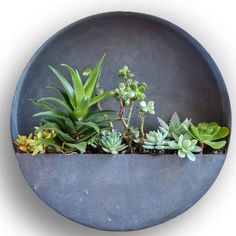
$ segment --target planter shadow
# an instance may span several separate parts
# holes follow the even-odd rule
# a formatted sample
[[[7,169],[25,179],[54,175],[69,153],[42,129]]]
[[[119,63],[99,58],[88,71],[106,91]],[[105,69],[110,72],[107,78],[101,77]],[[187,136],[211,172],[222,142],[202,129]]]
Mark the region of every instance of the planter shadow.
[[[99,56],[107,52],[101,79],[101,87],[106,90],[114,88],[119,82],[116,71],[122,66],[127,64],[135,74],[138,80],[146,82],[148,86],[147,97],[155,101],[157,114],[164,120],[168,120],[171,114],[176,110],[182,119],[182,116],[192,118],[193,122],[208,121],[216,121],[231,128],[231,114],[229,98],[223,79],[213,60],[200,44],[183,30],[169,22],[153,16],[138,13],[124,12],[113,12],[92,16],[76,22],[60,31],[49,39],[34,55],[26,67],[17,86],[12,106],[11,121],[11,128],[12,140],[15,140],[18,134],[27,134],[31,132],[33,127],[38,125],[39,119],[31,116],[40,111],[38,107],[32,104],[29,98],[38,99],[45,96],[56,96],[53,92],[44,88],[48,86],[60,86],[58,81],[46,66],[51,65],[61,70],[59,66],[62,63],[68,64],[82,72],[83,66],[94,65],[97,61]],[[79,223],[98,229],[123,231],[141,229],[164,222],[180,214],[197,202],[201,197],[211,186],[221,169],[225,159],[226,155],[197,155],[197,161],[193,163],[186,159],[182,160],[175,155],[167,155],[154,157],[147,155],[81,155],[77,154],[68,156],[57,154],[52,154],[39,155],[33,158],[29,155],[16,153],[20,168],[26,180],[39,197],[47,204],[61,214]],[[155,130],[157,126],[157,116],[146,116],[146,130]],[[118,105],[115,100],[108,99],[101,105],[107,109],[116,109]],[[130,121],[135,127],[139,121],[135,113]]]

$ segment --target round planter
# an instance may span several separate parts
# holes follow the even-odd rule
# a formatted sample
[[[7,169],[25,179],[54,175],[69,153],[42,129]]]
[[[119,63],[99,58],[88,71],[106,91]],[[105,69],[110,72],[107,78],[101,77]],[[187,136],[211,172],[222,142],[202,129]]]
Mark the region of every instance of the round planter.
[[[83,66],[94,65],[102,53],[107,52],[101,79],[101,86],[105,89],[114,88],[119,82],[116,71],[126,63],[134,72],[138,80],[145,81],[148,85],[147,97],[155,101],[158,115],[166,121],[175,110],[180,116],[191,117],[194,122],[205,121],[215,121],[230,128],[231,124],[231,114],[228,94],[222,76],[210,56],[197,41],[184,31],[171,23],[156,17],[144,14],[127,12],[113,12],[96,15],[86,18],[66,27],[50,38],[33,56],[24,71],[19,82],[16,90],[12,108],[11,124],[12,140],[16,138],[18,134],[29,134],[39,121],[31,116],[40,110],[29,99],[36,99],[46,96],[56,95],[44,87],[57,84],[57,80],[48,69],[47,65],[52,65],[59,69],[61,62],[82,70]],[[20,168],[26,180],[39,197],[43,201],[62,215],[77,222],[97,229],[122,231],[127,230],[134,230],[149,227],[164,222],[180,214],[197,202],[212,184],[219,173],[225,159],[225,155],[198,155],[195,163],[180,159],[175,155],[154,156],[144,155],[82,155],[78,154],[72,155],[48,154],[33,156],[16,153]],[[158,127],[156,116],[148,116],[146,120],[146,130],[154,130]],[[108,109],[113,109],[117,107],[117,101],[110,99],[102,105]],[[135,126],[137,122],[134,114],[131,121]]]

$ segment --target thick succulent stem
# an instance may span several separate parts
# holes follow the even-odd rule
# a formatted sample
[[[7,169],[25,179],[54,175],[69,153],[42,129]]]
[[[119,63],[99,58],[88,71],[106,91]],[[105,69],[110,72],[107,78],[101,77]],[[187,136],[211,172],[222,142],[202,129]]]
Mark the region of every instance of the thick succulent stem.
[[[129,128],[130,125],[130,121],[132,114],[134,103],[134,101],[131,101],[131,103],[129,109],[127,120],[127,124]]]
[[[200,142],[201,148],[202,148],[201,153],[202,155],[204,152],[204,148],[205,144]]]

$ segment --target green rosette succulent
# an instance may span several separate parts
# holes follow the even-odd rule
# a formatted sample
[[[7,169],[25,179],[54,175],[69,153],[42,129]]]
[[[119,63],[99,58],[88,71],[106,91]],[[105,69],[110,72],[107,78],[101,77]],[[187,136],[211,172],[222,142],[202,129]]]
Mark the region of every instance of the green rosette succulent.
[[[185,158],[186,156],[189,160],[194,161],[196,160],[194,153],[198,153],[201,152],[202,148],[199,146],[197,146],[198,141],[195,139],[193,139],[187,134],[183,135],[180,135],[178,139],[178,141],[169,141],[168,144],[170,148],[174,150],[178,150],[178,156],[181,158]]]
[[[103,151],[107,152],[105,153],[117,154],[121,151],[125,149],[128,146],[124,144],[122,144],[122,135],[120,132],[114,131],[105,130],[101,132],[100,143],[100,145]]]
[[[228,127],[221,127],[218,123],[214,122],[206,123],[208,122],[202,122],[195,126],[192,123],[188,130],[189,134],[200,142],[203,147],[205,144],[209,146],[214,149],[219,149],[225,146],[226,142],[225,140],[220,140],[228,136],[230,131]],[[219,140],[221,141],[216,141]]]

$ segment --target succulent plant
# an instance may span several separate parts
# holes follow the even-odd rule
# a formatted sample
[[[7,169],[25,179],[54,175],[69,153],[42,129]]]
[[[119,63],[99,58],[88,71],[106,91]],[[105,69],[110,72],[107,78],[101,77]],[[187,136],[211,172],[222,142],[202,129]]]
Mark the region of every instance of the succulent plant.
[[[16,146],[17,146],[20,151],[28,153],[32,153],[34,151],[31,146],[32,145],[30,145],[33,140],[33,135],[31,132],[28,137],[24,135],[18,135],[17,139],[14,142]]]
[[[140,123],[140,138],[139,142],[140,146],[140,153],[141,151],[145,135],[144,132],[144,125],[145,117],[147,113],[154,114],[155,114],[154,106],[154,102],[152,101],[148,101],[146,104],[146,101],[141,101],[138,106],[137,108],[139,113]]]
[[[178,139],[179,136],[187,133],[187,129],[188,129],[191,123],[191,119],[187,119],[187,118],[182,122],[181,122],[179,117],[177,113],[175,111],[174,113],[171,117],[169,124],[169,125],[160,118],[158,116],[159,125],[160,123],[159,129],[163,132],[168,131],[168,138]]]
[[[127,79],[134,76],[134,75],[128,67],[126,64],[125,66],[122,66],[124,67],[120,69],[118,73],[119,77],[121,77],[123,79]]]
[[[141,101],[138,106],[138,111],[141,113],[146,113],[155,114],[154,103],[153,101],[148,101],[148,103],[145,102],[147,101]]]
[[[118,100],[122,99],[125,106],[126,106],[130,105],[132,101],[138,100],[141,101],[145,99],[145,93],[146,87],[147,87],[145,83],[139,83],[138,81],[130,79],[131,80],[128,80],[127,84],[121,82],[116,89],[112,91],[113,96]]]
[[[155,149],[157,150],[168,149],[170,148],[168,142],[169,140],[166,139],[168,135],[168,133],[167,131],[164,133],[158,130],[156,131],[148,131],[150,132],[146,134],[146,140],[145,138],[143,147],[146,149]]]
[[[184,135],[180,135],[178,139],[178,141],[169,141],[168,143],[170,147],[170,149],[178,150],[178,156],[181,158],[185,158],[186,156],[189,160],[194,161],[197,159],[193,153],[196,153],[201,152],[202,148],[198,146],[197,145],[198,140],[193,139],[187,134]]]
[[[122,134],[116,131],[111,131],[105,130],[101,132],[100,145],[104,152],[105,151],[107,153],[116,154],[119,152],[123,150],[128,146],[124,144],[122,144]]]
[[[135,127],[130,127],[130,136],[132,141],[136,143],[139,143],[140,141],[140,133],[139,128]]]
[[[218,123],[214,122],[206,123],[208,122],[202,122],[195,126],[192,123],[189,129],[189,133],[192,137],[196,139],[201,143],[201,144],[203,148],[205,143],[207,145],[214,149],[218,149],[223,147],[226,143],[226,141],[222,139],[228,136],[229,132],[229,128],[225,127],[220,127],[220,125]],[[217,140],[221,140],[222,141],[217,141]]]
[[[34,135],[32,132],[28,137],[26,136],[18,135],[18,137],[15,142],[16,145],[19,149],[20,150],[27,153],[32,153],[33,156],[39,153],[45,153],[47,149],[50,149],[50,146],[57,147],[59,148],[59,146],[55,140],[56,136],[57,136],[54,130],[50,130],[48,129],[41,131],[40,132],[37,126],[35,129]]]
[[[67,151],[71,151],[78,150],[82,152],[85,150],[87,142],[94,136],[98,134],[103,129],[109,128],[109,122],[118,119],[118,115],[116,112],[104,110],[91,110],[91,107],[110,95],[110,92],[102,92],[98,95],[96,94],[96,90],[101,73],[103,60],[104,60],[105,54],[104,54],[95,67],[87,70],[86,74],[88,77],[85,83],[83,84],[78,71],[71,68],[70,66],[63,64],[68,70],[71,76],[73,86],[71,86],[61,73],[54,68],[49,66],[51,70],[57,77],[63,86],[64,90],[52,87],[51,88],[57,91],[61,95],[63,99],[59,99],[55,97],[45,97],[37,100],[33,100],[34,103],[47,111],[39,112],[33,116],[41,116],[47,119],[43,122],[43,126],[38,129],[41,131],[48,129],[54,130],[58,135]]]

